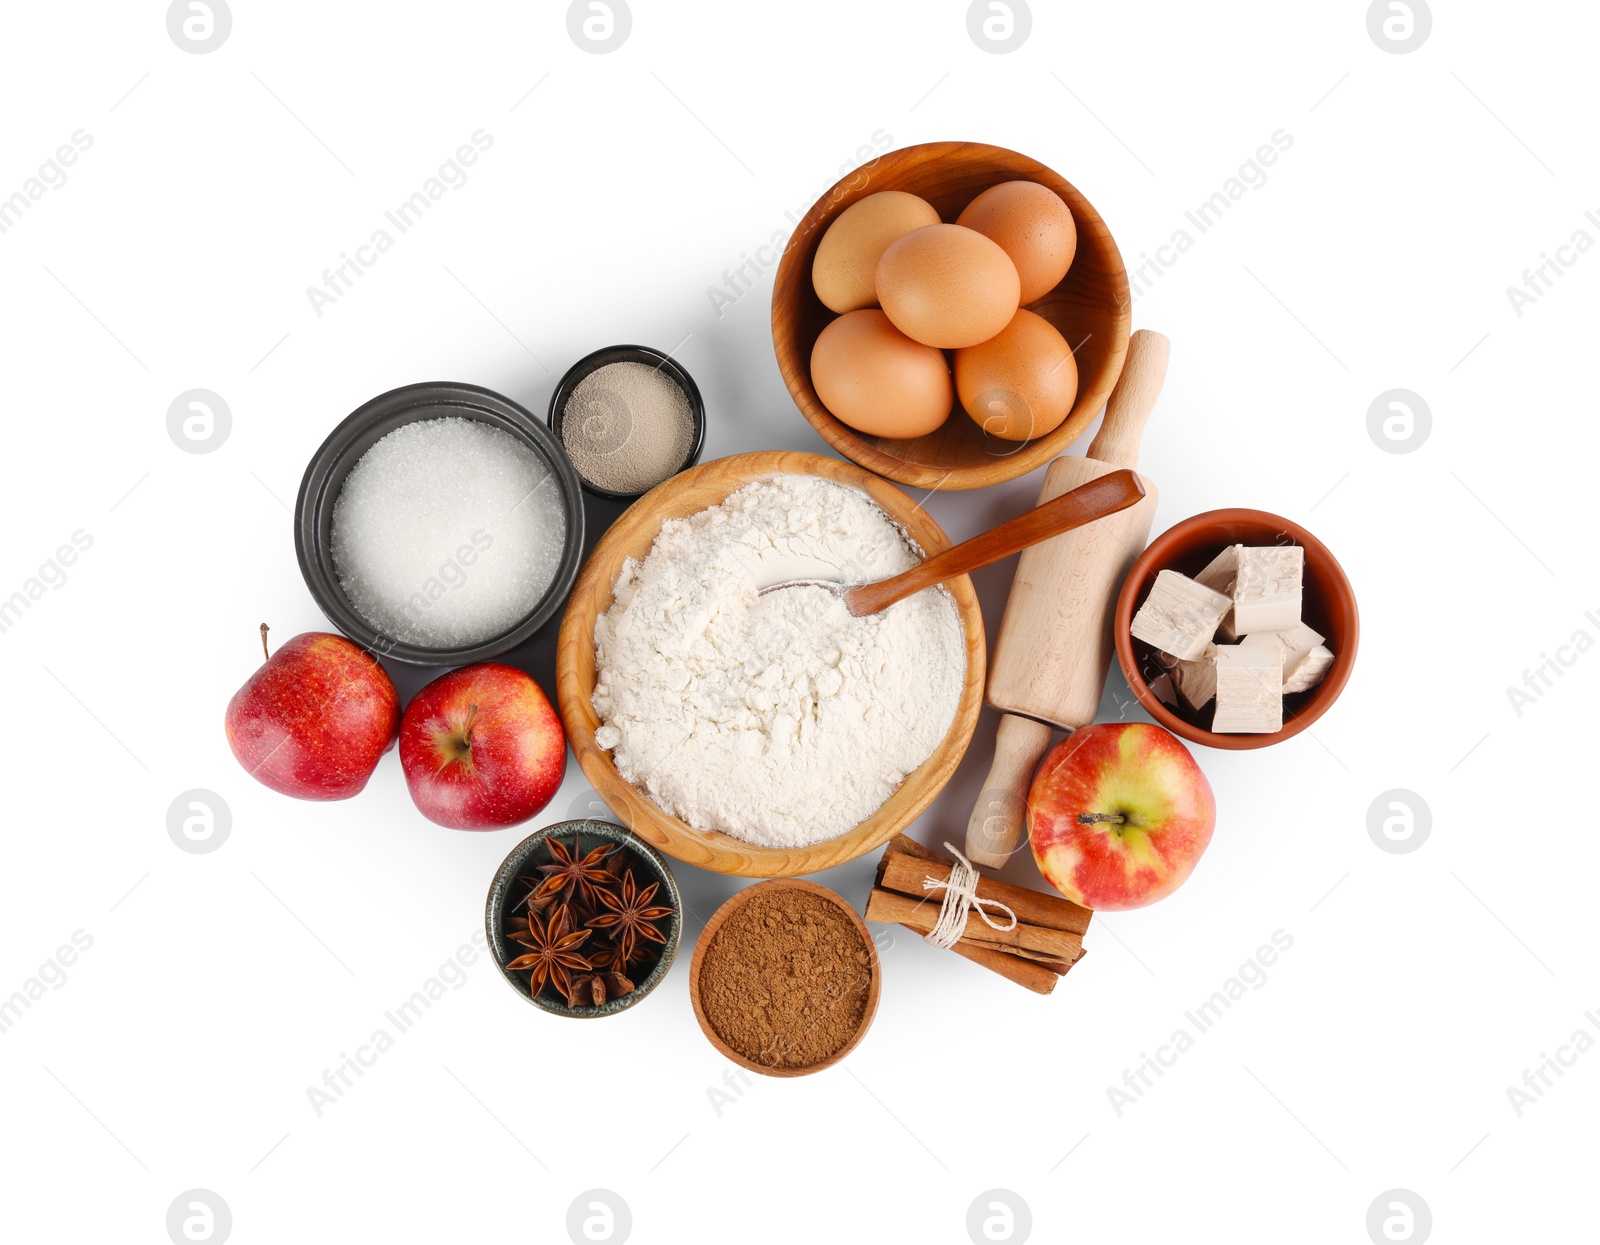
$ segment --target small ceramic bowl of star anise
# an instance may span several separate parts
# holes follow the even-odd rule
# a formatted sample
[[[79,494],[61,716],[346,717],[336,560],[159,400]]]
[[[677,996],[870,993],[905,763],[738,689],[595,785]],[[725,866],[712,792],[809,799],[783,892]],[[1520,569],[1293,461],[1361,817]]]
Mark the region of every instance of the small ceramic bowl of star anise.
[[[682,928],[680,892],[665,860],[647,844],[620,825],[596,820],[572,820],[541,829],[517,845],[502,864],[491,885],[486,908],[486,933],[502,974],[519,993],[540,1008],[559,1015],[587,1018],[614,1015],[642,999],[665,977],[677,952]]]

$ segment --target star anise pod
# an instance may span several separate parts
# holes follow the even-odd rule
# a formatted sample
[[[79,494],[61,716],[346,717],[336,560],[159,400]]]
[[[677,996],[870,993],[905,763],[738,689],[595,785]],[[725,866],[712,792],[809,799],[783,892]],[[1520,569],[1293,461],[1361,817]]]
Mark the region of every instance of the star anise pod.
[[[519,877],[517,880],[529,888],[516,913],[523,918],[546,915],[551,908],[562,902],[557,895],[538,896],[538,891],[547,879],[541,877]]]
[[[591,973],[572,976],[565,996],[568,1007],[601,1006],[605,1001],[605,987],[596,974]]]
[[[615,947],[602,943],[592,943],[587,957],[590,961],[592,968],[596,971],[620,970],[622,966]]]
[[[616,948],[619,968],[637,958],[644,942],[664,944],[667,936],[652,922],[671,916],[674,909],[668,906],[649,906],[659,887],[659,882],[653,882],[642,890],[637,890],[633,874],[630,869],[625,875],[617,894],[605,889],[599,892],[600,902],[606,910],[588,921],[588,928],[604,930]]]
[[[515,941],[530,949],[529,953],[513,959],[506,967],[511,970],[531,971],[530,994],[537,995],[548,983],[564,995],[571,989],[572,973],[590,973],[593,965],[577,950],[592,936],[590,929],[571,929],[570,914],[564,905],[553,908],[543,924],[536,915],[527,919],[528,932],[511,934]]]
[[[544,899],[554,896],[565,902],[571,902],[576,895],[590,905],[594,905],[601,890],[614,883],[615,879],[605,866],[606,859],[616,850],[615,844],[603,843],[580,858],[580,841],[576,835],[570,850],[557,838],[551,837],[547,842],[554,863],[537,866],[545,878],[532,893],[531,899]]]
[[[607,872],[610,877],[609,888],[614,890],[620,887],[626,872],[634,865],[634,857],[627,849],[619,845],[616,851],[607,862]]]
[[[523,940],[530,934],[531,923],[544,919],[555,908],[564,906],[556,896],[536,897],[534,890],[544,882],[543,878],[519,878],[518,880],[532,888],[522,901],[512,909],[506,921],[505,930],[507,936],[514,939]],[[573,920],[569,911],[569,927],[582,928],[593,911],[581,914],[581,919]]]
[[[567,995],[568,1006],[601,1006],[607,1001],[632,992],[636,985],[621,972],[610,970],[600,970],[594,972],[575,975],[571,978],[571,988]]]

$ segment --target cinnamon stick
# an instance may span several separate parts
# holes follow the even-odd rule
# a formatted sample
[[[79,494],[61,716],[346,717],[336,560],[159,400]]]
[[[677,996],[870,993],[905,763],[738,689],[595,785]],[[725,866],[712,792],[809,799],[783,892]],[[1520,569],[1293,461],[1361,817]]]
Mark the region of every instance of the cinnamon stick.
[[[1073,963],[1014,947],[1004,949],[967,940],[959,942],[950,949],[964,958],[1036,993],[1047,994],[1052,992],[1058,979]],[[880,882],[892,853],[942,867],[947,877],[951,863],[930,849],[904,835],[897,835],[879,863],[878,874]],[[908,923],[903,927],[919,933]]]
[[[949,863],[947,860],[931,849],[902,833],[897,833],[886,846],[885,855],[879,859],[879,877],[884,866],[884,861],[891,852],[899,852],[927,861]]]
[[[1063,976],[1087,951],[1080,952],[1077,958],[1070,961],[1046,954],[1013,947],[1004,948],[1005,953],[1045,965]]]
[[[977,898],[996,901],[1011,909],[1021,923],[1074,934],[1081,939],[1088,927],[1093,912],[1066,899],[986,877],[980,876],[976,888]],[[918,898],[931,898],[937,902],[942,901],[942,890],[925,890],[923,880],[930,877],[937,881],[947,881],[952,871],[951,863],[938,858],[930,859],[913,855],[902,848],[898,838],[890,843],[880,863],[877,884],[885,889]]]
[[[977,913],[969,913],[962,935],[962,942],[974,942],[1001,949],[1020,949],[1043,954],[1070,964],[1082,955],[1082,937],[1075,933],[1019,923],[1009,930],[998,930],[990,927]],[[904,924],[924,935],[934,929],[939,917],[941,902],[913,898],[876,886],[870,894],[865,914],[866,920]]]
[[[1052,992],[1060,976],[1060,970],[1004,951],[975,944],[958,943],[952,950],[957,954],[1008,979],[1036,993],[1047,994]]]

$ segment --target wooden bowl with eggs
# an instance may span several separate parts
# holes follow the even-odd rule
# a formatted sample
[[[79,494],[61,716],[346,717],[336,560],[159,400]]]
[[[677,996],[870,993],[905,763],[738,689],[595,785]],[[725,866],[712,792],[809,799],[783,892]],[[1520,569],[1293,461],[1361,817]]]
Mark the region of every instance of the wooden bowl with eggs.
[[[1021,476],[1061,454],[1097,417],[1121,373],[1131,331],[1131,301],[1124,261],[1103,219],[1072,184],[1039,161],[1003,148],[980,143],[936,142],[892,151],[846,175],[815,203],[791,236],[776,273],[772,307],[772,332],[779,369],[800,412],[838,453],[873,472],[911,487],[960,490],[984,487]],[[1007,181],[1031,181],[1054,191],[1070,210],[1077,233],[1076,253],[1064,278],[1046,294],[1021,306],[1046,320],[1070,346],[1078,371],[1077,395],[1065,420],[1044,435],[1026,441],[1006,440],[986,432],[957,402],[946,420],[931,433],[904,439],[861,433],[832,415],[819,396],[811,374],[813,347],[837,314],[822,303],[813,286],[813,266],[820,242],[835,219],[852,204],[881,191],[904,191],[928,201],[942,222],[951,223],[983,191]]]
[[[986,647],[982,615],[971,580],[965,575],[944,584],[953,599],[965,636],[966,670],[955,718],[936,749],[869,818],[840,836],[798,848],[754,845],[719,831],[699,829],[661,809],[646,793],[623,778],[609,753],[594,741],[599,719],[593,705],[596,676],[595,623],[612,606],[615,586],[626,559],[644,560],[666,520],[687,517],[718,504],[745,485],[770,476],[788,474],[818,476],[866,493],[929,557],[952,544],[920,504],[875,474],[837,459],[790,451],[762,451],[731,456],[699,465],[669,479],[640,498],[606,531],[592,552],[568,598],[557,646],[557,690],[561,716],[578,765],[606,804],[630,830],[670,856],[706,869],[747,877],[773,877],[805,874],[850,861],[884,844],[919,815],[948,783],[969,744],[981,708],[986,670]]]

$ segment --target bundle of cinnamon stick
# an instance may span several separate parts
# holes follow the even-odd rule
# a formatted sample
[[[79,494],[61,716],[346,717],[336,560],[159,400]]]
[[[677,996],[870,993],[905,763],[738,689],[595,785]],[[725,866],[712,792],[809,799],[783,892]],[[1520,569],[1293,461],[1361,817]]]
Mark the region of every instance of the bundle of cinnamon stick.
[[[995,930],[974,910],[969,912],[961,939],[951,948],[958,954],[1037,993],[1050,994],[1058,980],[1085,954],[1082,941],[1093,912],[1068,900],[982,876],[975,887],[978,899],[997,901],[1013,911],[1018,921],[1011,930]],[[921,935],[933,930],[939,918],[944,890],[925,890],[924,880],[948,881],[953,862],[903,835],[897,835],[886,847],[865,912],[868,921],[900,924]],[[1002,915],[996,922],[1007,924]]]

